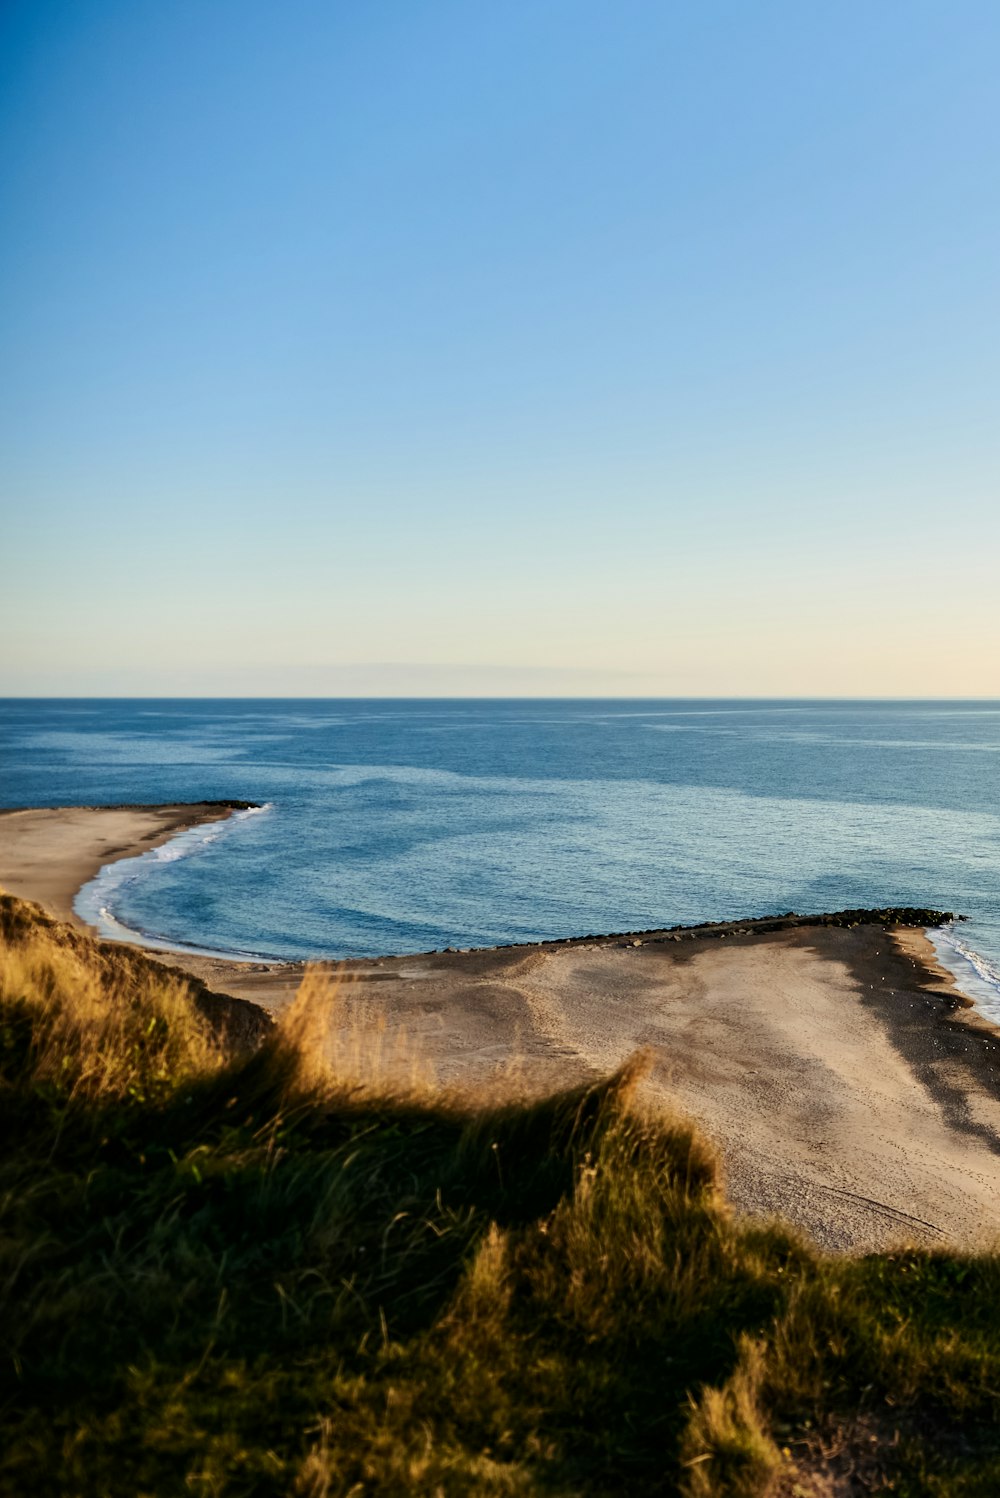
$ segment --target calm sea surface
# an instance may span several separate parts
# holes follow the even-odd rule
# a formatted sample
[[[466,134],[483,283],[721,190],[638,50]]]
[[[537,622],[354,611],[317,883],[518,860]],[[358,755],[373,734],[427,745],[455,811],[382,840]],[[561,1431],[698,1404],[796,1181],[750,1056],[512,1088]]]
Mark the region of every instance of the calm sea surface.
[[[275,958],[392,953],[631,929],[733,916],[902,903],[953,909],[972,917],[956,934],[976,967],[951,950],[966,987],[996,1001],[1000,979],[1000,703],[708,701],[13,701],[0,702],[0,805],[17,806],[239,798],[268,804],[266,811],[194,831],[141,860],[122,861],[83,894],[81,909],[112,933],[122,926],[173,945]]]

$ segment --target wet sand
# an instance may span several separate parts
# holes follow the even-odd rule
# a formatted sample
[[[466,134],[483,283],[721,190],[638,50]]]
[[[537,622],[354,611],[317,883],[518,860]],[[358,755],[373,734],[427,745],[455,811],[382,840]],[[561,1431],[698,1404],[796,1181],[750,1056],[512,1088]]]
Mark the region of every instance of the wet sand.
[[[609,1071],[640,1046],[653,1054],[648,1098],[673,1103],[698,1120],[723,1153],[730,1195],[740,1210],[793,1221],[830,1249],[865,1252],[900,1240],[971,1245],[1000,1241],[1000,1034],[962,999],[922,931],[869,925],[830,928],[777,919],[685,933],[662,932],[466,952],[447,952],[329,964],[331,1025],[342,1036],[358,1036],[383,1023],[445,1081],[485,1080],[513,1069],[533,1084],[558,1085]],[[0,884],[65,916],[77,887],[115,854],[140,851],[207,814],[205,807],[19,812],[0,818]],[[200,976],[211,988],[247,998],[279,1016],[302,981],[302,964],[258,964],[156,954]]]

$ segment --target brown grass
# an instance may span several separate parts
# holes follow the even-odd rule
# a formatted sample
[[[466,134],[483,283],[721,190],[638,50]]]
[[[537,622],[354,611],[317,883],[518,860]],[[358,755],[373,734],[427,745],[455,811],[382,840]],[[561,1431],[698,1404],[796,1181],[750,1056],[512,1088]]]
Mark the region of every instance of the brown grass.
[[[116,1495],[591,1494],[780,1495],[876,1492],[984,1495],[1000,1491],[1000,1265],[996,1257],[908,1251],[851,1261],[827,1259],[782,1226],[737,1223],[724,1202],[712,1150],[684,1119],[644,1112],[635,1099],[642,1057],[605,1081],[547,1097],[436,1091],[384,1028],[339,1037],[329,976],[312,972],[284,1026],[235,1051],[203,990],[136,954],[68,932],[23,903],[0,896],[0,1337],[0,1491]]]

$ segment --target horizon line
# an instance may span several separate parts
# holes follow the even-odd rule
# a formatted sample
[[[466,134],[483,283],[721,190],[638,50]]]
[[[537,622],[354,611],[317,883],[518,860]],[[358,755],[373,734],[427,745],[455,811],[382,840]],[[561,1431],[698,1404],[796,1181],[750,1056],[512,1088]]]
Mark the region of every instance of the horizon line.
[[[0,702],[157,702],[215,701],[292,702],[592,702],[673,702],[679,701],[730,702],[839,702],[1000,703],[1000,695],[919,696],[887,694],[691,694],[462,694],[458,695],[385,693],[291,694],[190,693],[184,694],[55,694],[16,693],[0,695]]]

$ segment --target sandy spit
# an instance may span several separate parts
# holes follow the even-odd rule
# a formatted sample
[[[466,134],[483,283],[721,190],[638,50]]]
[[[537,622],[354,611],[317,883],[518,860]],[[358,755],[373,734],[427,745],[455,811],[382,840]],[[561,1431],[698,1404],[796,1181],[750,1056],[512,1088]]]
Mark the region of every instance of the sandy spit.
[[[0,811],[0,884],[11,893],[38,902],[57,918],[86,929],[73,910],[73,901],[80,888],[99,873],[101,867],[120,858],[136,856],[166,842],[185,829],[229,816],[235,806],[220,802],[147,806],[39,808]]]
[[[674,940],[667,933],[330,963],[331,1028],[354,1038],[374,1024],[405,1035],[408,1048],[445,1081],[487,1080],[513,1073],[533,1085],[558,1085],[611,1070],[639,1047],[650,1049],[654,1064],[646,1094],[654,1105],[675,1105],[698,1120],[722,1150],[730,1195],[740,1211],[792,1221],[832,1251],[865,1252],[903,1241],[974,1246],[1000,1242],[1000,1036],[959,993],[921,930],[813,927],[777,922],[762,931],[749,922],[709,935]],[[225,808],[170,806],[16,811],[0,815],[0,885],[70,920],[77,889],[113,858],[139,853],[186,827],[227,813]],[[157,953],[211,986],[281,1014],[302,980],[302,964],[260,964]]]

